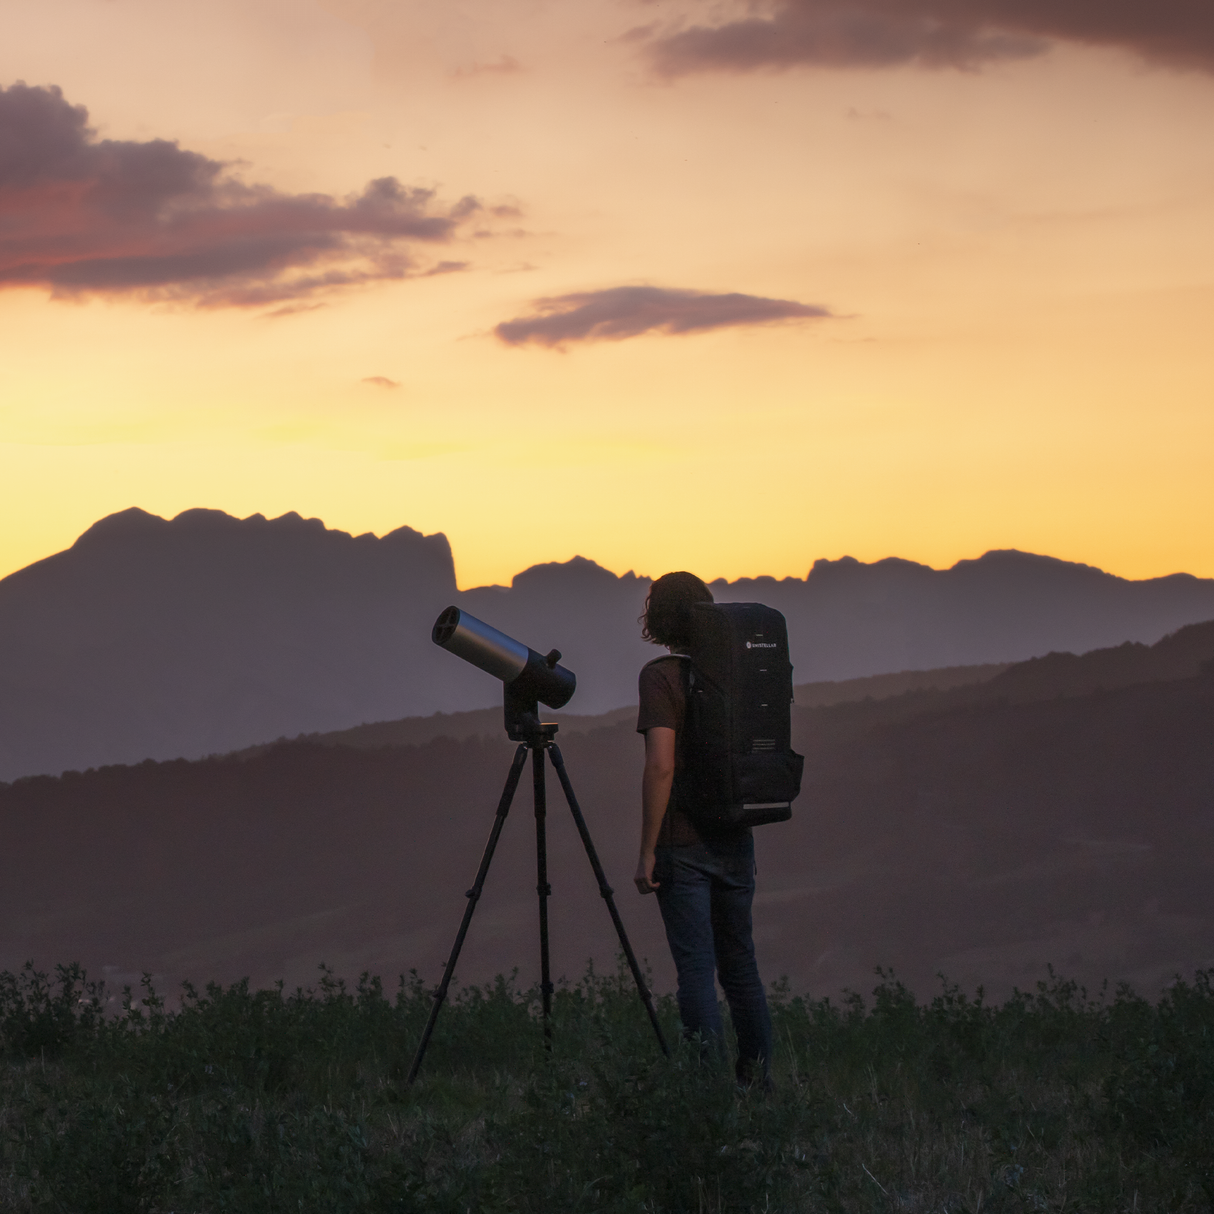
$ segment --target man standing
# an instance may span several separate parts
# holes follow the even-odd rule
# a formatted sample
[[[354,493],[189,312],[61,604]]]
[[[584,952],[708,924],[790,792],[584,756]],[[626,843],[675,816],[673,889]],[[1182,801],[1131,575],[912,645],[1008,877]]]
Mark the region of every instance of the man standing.
[[[739,1047],[736,1071],[739,1084],[770,1083],[771,1026],[764,988],[758,972],[753,943],[751,909],[755,885],[754,842],[748,827],[709,832],[695,825],[681,775],[683,770],[682,734],[687,704],[691,611],[693,603],[714,601],[710,589],[694,574],[674,571],[653,582],[642,618],[642,638],[668,648],[670,654],[647,663],[640,673],[638,731],[645,736],[641,845],[635,883],[641,895],[656,893],[678,978],[677,999],[685,1034],[698,1037],[706,1050],[720,1052],[724,1047],[724,1032],[714,981],[716,975],[729,1005]]]

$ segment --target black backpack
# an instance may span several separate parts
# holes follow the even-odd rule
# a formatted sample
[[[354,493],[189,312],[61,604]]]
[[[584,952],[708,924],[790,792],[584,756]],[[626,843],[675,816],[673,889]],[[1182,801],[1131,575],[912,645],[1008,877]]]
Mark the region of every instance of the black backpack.
[[[683,762],[679,777],[679,804],[697,826],[710,832],[787,820],[791,815],[791,803],[799,793],[804,759],[791,749],[792,674],[785,619],[780,612],[758,603],[699,603],[692,606],[687,708],[681,741]]]

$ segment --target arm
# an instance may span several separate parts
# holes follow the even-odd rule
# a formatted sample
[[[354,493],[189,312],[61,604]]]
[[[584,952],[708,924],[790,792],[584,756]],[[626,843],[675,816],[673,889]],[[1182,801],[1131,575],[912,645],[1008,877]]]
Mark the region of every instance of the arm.
[[[644,895],[655,891],[659,885],[652,880],[657,839],[669,800],[675,767],[675,729],[655,725],[645,732],[645,761],[642,783],[642,824],[640,854],[635,880],[639,892]]]

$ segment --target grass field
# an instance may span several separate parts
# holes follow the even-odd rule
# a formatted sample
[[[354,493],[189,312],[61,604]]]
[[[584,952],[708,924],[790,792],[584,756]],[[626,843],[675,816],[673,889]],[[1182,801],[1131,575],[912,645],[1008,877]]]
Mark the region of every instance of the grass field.
[[[29,969],[0,975],[0,1210],[119,1213],[419,1211],[455,1212],[1044,1211],[1187,1211],[1214,1206],[1214,974],[1202,971],[1152,1004],[1124,989],[1095,999],[1061,979],[992,1007],[949,988],[923,1006],[887,974],[870,998],[816,1003],[773,990],[776,1092],[737,1091],[726,1067],[701,1063],[695,1046],[680,1042],[671,1061],[662,1058],[630,981],[591,974],[556,994],[551,1053],[544,1050],[535,991],[518,991],[510,981],[463,991],[443,1012],[420,1078],[411,1090],[402,1082],[429,1008],[428,990],[414,977],[390,993],[368,976],[353,991],[324,973],[312,991],[187,990],[174,1011],[147,985],[116,1015],[106,1011],[105,993],[72,966],[50,979]],[[672,1041],[677,1037],[677,1016],[669,998],[659,1008]]]

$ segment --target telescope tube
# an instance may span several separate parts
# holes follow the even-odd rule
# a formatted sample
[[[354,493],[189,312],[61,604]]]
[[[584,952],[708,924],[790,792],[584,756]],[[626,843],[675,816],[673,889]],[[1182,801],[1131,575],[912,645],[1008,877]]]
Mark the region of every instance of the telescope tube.
[[[440,614],[432,629],[432,639],[435,643],[506,683],[513,681],[525,669],[531,651],[528,647],[473,616],[451,605]]]
[[[570,700],[576,688],[576,675],[558,663],[561,656],[558,650],[542,655],[455,606],[450,606],[441,613],[432,629],[432,639],[435,643],[501,680],[516,701],[540,702],[551,708],[561,708]]]

